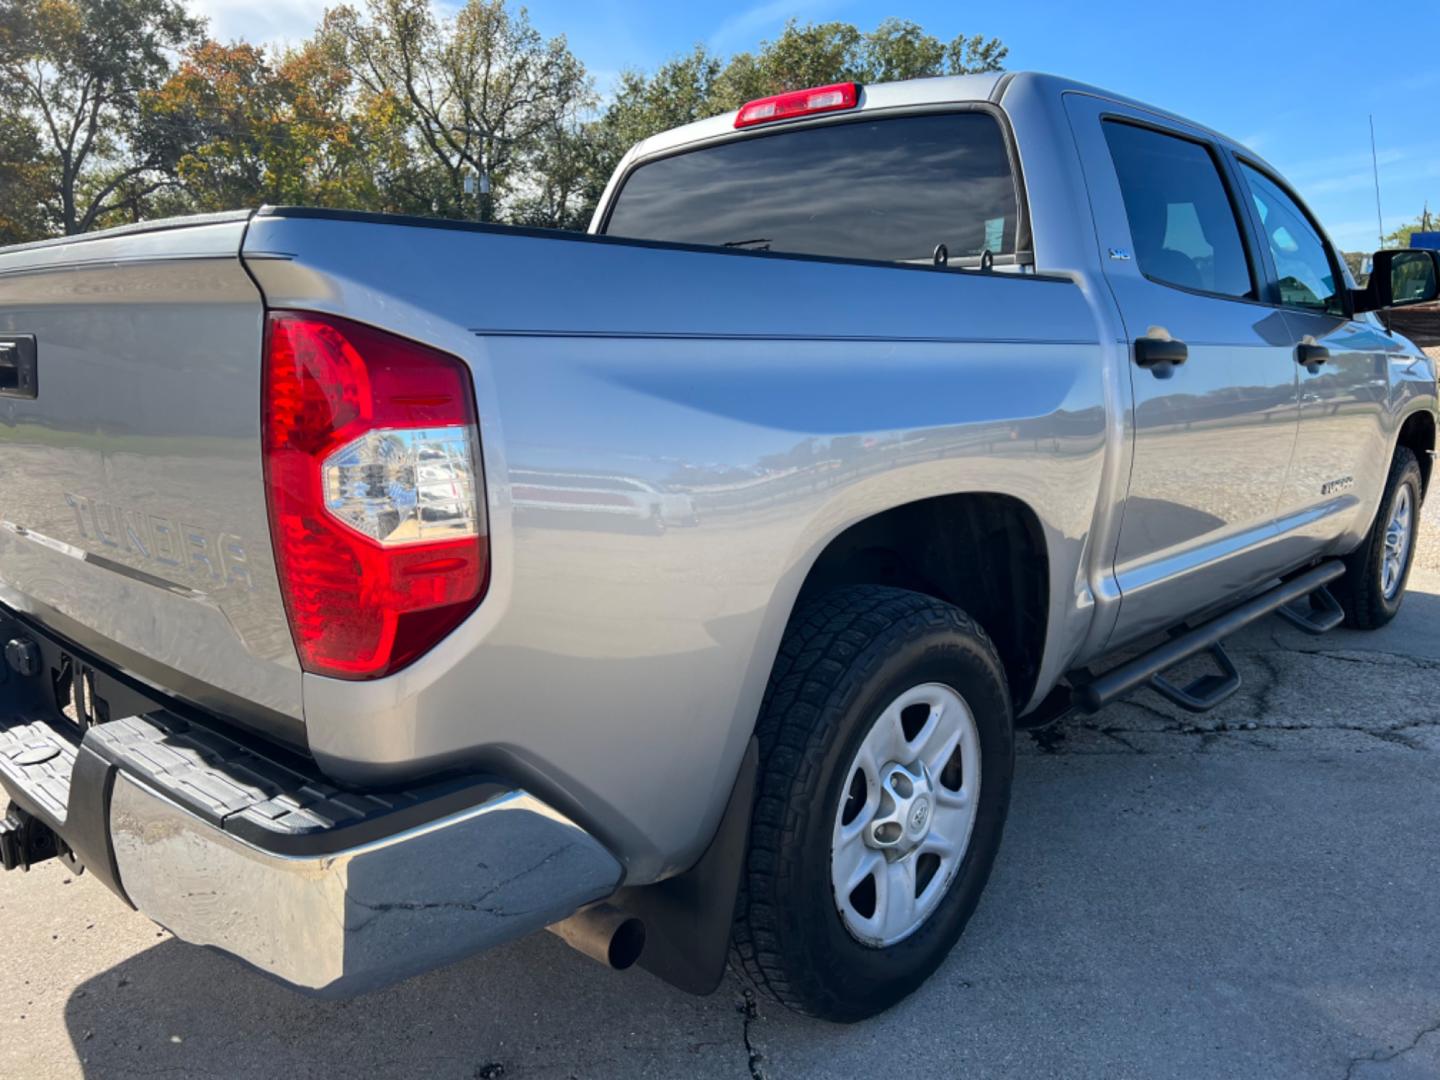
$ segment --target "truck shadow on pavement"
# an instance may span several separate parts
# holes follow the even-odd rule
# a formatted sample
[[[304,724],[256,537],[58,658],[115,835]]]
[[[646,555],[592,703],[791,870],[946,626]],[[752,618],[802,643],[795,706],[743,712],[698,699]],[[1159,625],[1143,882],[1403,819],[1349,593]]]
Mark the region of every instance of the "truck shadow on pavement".
[[[1232,643],[1248,687],[1218,711],[1195,718],[1145,694],[1064,728],[1047,749],[1022,737],[1011,821],[990,888],[960,945],[924,990],[881,1018],[848,1028],[811,1022],[751,999],[733,978],[707,1000],[687,997],[639,971],[611,974],[544,933],[366,997],[341,1003],[309,1000],[217,954],[169,938],[84,982],[65,1003],[67,1031],[85,1075],[545,1077],[888,1075],[904,1064],[937,1075],[1175,1076],[1416,1077],[1440,1075],[1440,694],[1440,596],[1417,590],[1394,625],[1379,633],[1308,637],[1268,618]]]
[[[219,954],[169,937],[85,983],[72,994],[65,1009],[67,1028],[87,1077],[168,1072],[201,1076],[430,1076],[475,1077],[627,1075],[642,1062],[659,1075],[745,1075],[744,1018],[736,1008],[742,993],[730,980],[713,998],[695,999],[675,992],[642,972],[613,973],[578,955],[549,934],[542,933],[362,998],[333,1002],[307,998]]]

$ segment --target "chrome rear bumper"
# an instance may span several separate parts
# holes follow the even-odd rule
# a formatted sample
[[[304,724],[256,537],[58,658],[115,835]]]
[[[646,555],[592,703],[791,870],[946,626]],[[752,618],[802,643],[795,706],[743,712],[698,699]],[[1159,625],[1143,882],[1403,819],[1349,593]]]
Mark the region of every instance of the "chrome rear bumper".
[[[292,856],[265,852],[212,827],[145,785],[123,774],[116,779],[109,807],[109,829],[120,886],[137,908],[185,941],[216,947],[296,987],[330,996],[360,993],[518,937],[567,917],[583,904],[611,894],[619,882],[620,867],[612,856],[574,823],[523,791],[507,791],[471,808],[375,841],[324,855]]]
[[[486,777],[459,777],[401,790],[357,792],[331,786],[305,758],[176,715],[147,701],[142,690],[90,665],[0,610],[0,644],[22,631],[34,647],[24,675],[0,662],[0,783],[16,809],[0,847],[13,856],[22,837],[41,836],[35,852],[68,857],[182,940],[217,948],[301,990],[329,996],[360,993],[541,929],[616,891],[623,871],[615,857],[575,823],[531,795]],[[84,714],[102,721],[82,728],[60,714],[75,685],[86,686]]]

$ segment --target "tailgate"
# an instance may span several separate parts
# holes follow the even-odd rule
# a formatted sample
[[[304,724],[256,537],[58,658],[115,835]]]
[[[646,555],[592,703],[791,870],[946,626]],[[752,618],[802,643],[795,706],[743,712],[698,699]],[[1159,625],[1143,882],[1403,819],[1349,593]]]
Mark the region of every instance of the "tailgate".
[[[247,214],[190,220],[168,228],[105,234],[0,251],[0,601],[132,676],[198,704],[288,738],[299,738],[301,679],[274,570],[265,498],[260,428],[263,302],[238,258]],[[34,360],[33,384],[5,376],[4,359],[24,356]]]

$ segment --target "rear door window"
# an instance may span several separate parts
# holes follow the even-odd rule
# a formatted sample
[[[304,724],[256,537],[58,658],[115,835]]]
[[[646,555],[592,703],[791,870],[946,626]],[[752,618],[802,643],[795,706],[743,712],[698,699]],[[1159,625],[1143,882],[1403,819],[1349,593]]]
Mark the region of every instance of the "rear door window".
[[[1005,142],[996,118],[980,111],[834,123],[755,136],[657,159],[632,171],[618,195],[604,230],[607,234],[644,239],[860,259],[931,264],[941,244],[951,260],[1015,253],[1018,199]]]
[[[1105,121],[1104,130],[1119,181],[1138,267],[1148,278],[1166,284],[1231,297],[1254,297],[1254,286],[1235,210],[1210,150],[1200,143],[1124,122]]]

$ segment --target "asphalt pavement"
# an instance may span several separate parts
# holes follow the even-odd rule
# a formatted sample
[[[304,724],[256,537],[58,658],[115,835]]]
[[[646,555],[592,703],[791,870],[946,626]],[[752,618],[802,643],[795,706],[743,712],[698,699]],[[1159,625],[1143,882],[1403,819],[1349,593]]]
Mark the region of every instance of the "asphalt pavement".
[[[1433,501],[1404,612],[1386,631],[1309,638],[1272,617],[1233,641],[1247,687],[1218,711],[1194,718],[1147,694],[1022,744],[1010,823],[991,885],[962,942],[927,988],[882,1018],[846,1028],[810,1021],[748,996],[734,979],[709,999],[686,997],[639,971],[611,974],[544,933],[366,998],[334,1004],[305,999],[207,951],[181,943],[117,901],[95,882],[52,863],[0,879],[0,1077],[402,1077],[804,1077],[808,1076],[1161,1077],[1431,1078],[1440,1076],[1440,500]]]

